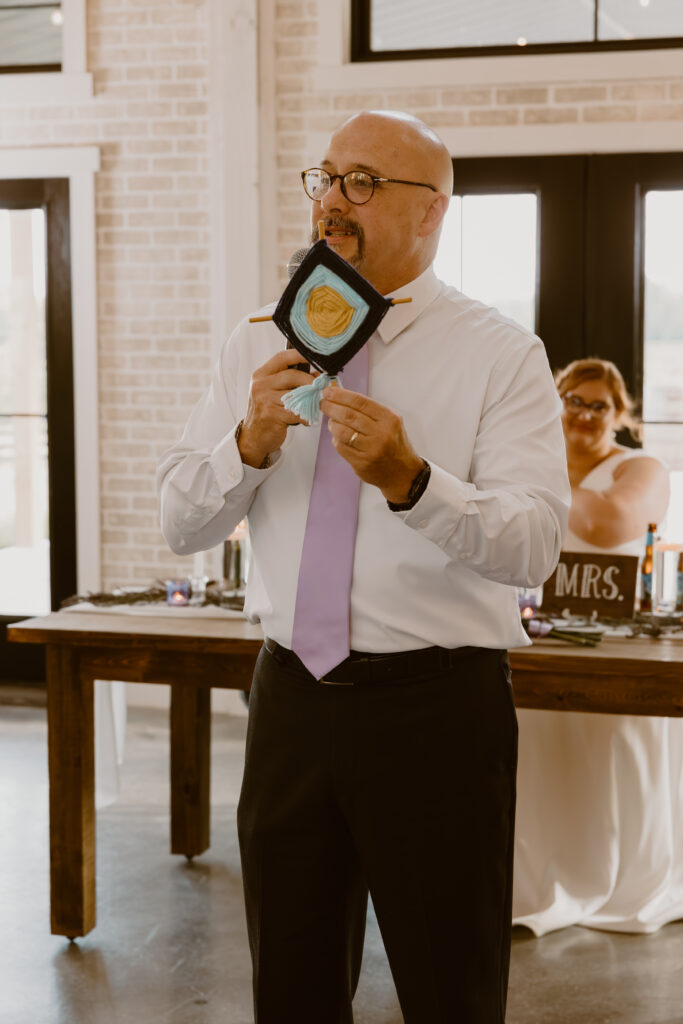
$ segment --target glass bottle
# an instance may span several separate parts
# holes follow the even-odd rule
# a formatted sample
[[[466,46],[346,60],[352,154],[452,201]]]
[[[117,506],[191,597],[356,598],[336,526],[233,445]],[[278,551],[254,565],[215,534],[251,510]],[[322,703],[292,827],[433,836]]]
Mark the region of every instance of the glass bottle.
[[[645,550],[641,566],[640,583],[640,612],[653,612],[654,576],[654,549],[657,538],[657,524],[649,523],[646,537]]]

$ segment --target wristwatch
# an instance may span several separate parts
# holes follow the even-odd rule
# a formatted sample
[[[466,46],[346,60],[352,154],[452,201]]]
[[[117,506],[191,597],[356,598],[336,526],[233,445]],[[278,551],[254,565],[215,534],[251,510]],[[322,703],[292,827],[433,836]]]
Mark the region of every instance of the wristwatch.
[[[257,469],[264,470],[271,466],[271,459],[270,454],[267,454],[262,462]],[[236,443],[237,443],[241,433],[243,426],[243,419],[238,424],[236,428],[234,438]]]
[[[406,502],[398,503],[387,501],[388,506],[391,511],[407,511],[413,508],[422,496],[427,486],[431,472],[431,465],[423,458],[423,466],[413,480],[408,494],[408,498]]]

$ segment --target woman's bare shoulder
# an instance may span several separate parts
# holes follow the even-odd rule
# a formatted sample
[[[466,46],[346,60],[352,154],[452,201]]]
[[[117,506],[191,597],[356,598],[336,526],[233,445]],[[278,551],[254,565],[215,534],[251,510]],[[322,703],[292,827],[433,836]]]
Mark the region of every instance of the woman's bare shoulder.
[[[619,454],[624,455],[614,468],[613,475],[615,479],[624,475],[653,476],[668,476],[668,470],[664,463],[657,457],[642,449],[630,449],[623,446],[618,446]]]

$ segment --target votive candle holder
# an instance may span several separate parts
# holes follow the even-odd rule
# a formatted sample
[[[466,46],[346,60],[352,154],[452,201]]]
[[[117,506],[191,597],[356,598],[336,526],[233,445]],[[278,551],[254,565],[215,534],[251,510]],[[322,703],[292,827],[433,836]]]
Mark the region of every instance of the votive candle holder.
[[[170,606],[183,606],[189,604],[191,588],[189,579],[182,579],[178,580],[166,580],[166,603]]]

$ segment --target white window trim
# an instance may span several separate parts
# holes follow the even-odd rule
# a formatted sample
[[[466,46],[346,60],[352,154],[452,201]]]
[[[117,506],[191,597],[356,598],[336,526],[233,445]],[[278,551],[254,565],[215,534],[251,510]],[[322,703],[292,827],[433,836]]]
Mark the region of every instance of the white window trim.
[[[23,73],[0,75],[0,103],[22,104],[35,102],[44,103],[75,103],[91,99],[93,95],[92,75],[86,72],[87,43],[86,38],[86,0],[62,0],[63,19],[62,72]]]
[[[519,156],[549,156],[553,155],[681,151],[680,132],[673,131],[671,122],[615,122],[595,124],[532,125],[477,127],[469,126],[437,128],[438,133],[454,159],[469,157]],[[303,166],[314,166],[325,153],[329,140],[329,132],[318,132],[307,135]]]
[[[210,0],[209,75],[209,183],[211,211],[211,353],[217,357],[224,342],[239,319],[260,305],[259,226],[260,222],[258,42],[257,0]]]
[[[628,81],[635,79],[665,79],[683,75],[683,50],[679,48],[650,50],[608,51],[585,53],[537,54],[492,57],[473,57],[414,60],[400,60],[350,63],[350,0],[326,0],[319,7],[319,28],[317,40],[317,65],[314,77],[315,88],[322,90],[446,87],[488,84],[502,85],[539,82],[568,82]]]
[[[45,148],[0,149],[0,179],[68,178],[70,187],[70,229],[75,436],[77,582],[78,593],[100,590],[100,526],[97,334],[95,214],[95,173],[99,170],[100,156],[98,147],[51,147]]]

